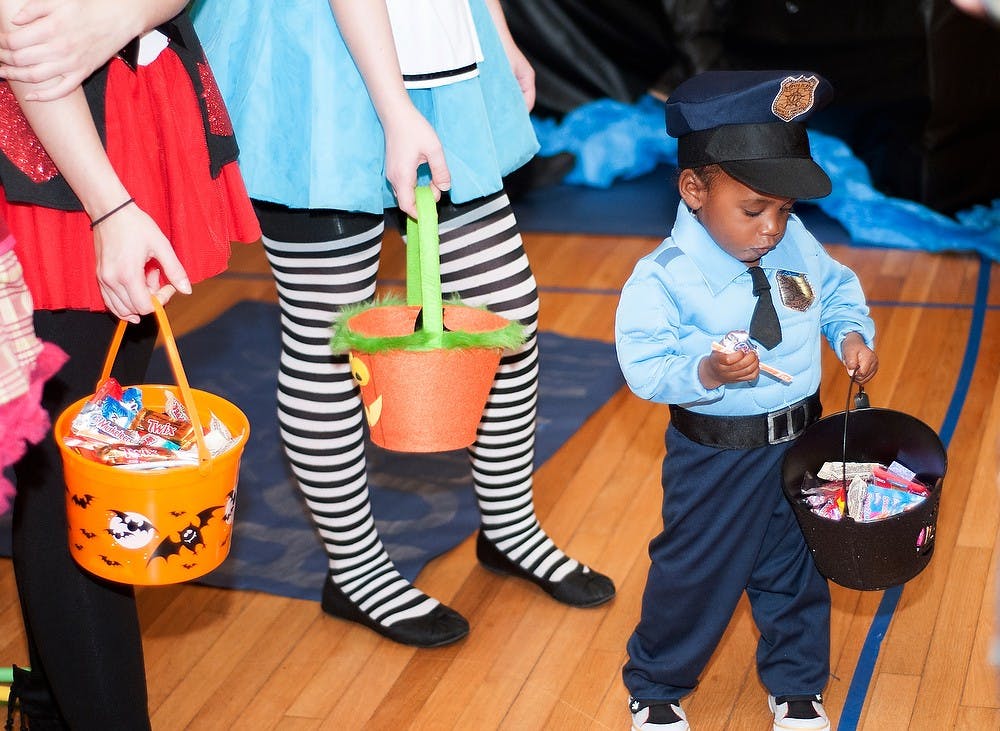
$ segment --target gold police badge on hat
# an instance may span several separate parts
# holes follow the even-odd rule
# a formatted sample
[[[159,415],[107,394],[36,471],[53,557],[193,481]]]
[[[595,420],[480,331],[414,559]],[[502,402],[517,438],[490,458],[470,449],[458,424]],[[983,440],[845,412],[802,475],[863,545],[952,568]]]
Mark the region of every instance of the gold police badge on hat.
[[[819,84],[819,79],[813,75],[807,76],[787,77],[781,81],[780,89],[772,103],[772,112],[787,123],[811,109],[815,101],[815,91]]]
[[[776,274],[776,281],[781,301],[785,307],[797,311],[803,312],[809,309],[815,299],[815,294],[805,274],[798,273],[780,269]]]

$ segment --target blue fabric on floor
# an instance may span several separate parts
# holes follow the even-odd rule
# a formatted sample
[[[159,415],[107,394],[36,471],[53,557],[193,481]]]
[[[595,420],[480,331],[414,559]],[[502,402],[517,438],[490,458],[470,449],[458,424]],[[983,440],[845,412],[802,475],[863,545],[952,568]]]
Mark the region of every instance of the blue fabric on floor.
[[[512,201],[521,231],[565,233],[580,233],[616,236],[645,236],[665,238],[670,234],[679,199],[676,183],[676,168],[670,165],[662,165],[638,178],[619,181],[607,189],[578,185],[562,184],[534,189]],[[794,209],[809,230],[823,243],[848,243],[852,238],[845,228],[815,205],[798,201]]]
[[[963,250],[977,252],[993,260],[1000,260],[1000,200],[959,213],[955,220],[912,201],[886,196],[875,189],[865,166],[842,140],[812,130],[808,131],[813,156],[833,180],[833,193],[814,203],[847,231],[852,242],[933,251]],[[558,123],[553,120],[533,118],[543,156],[569,151],[577,157],[577,164],[563,182],[569,186],[586,186],[604,189],[617,182],[638,179],[662,165],[676,166],[677,142],[665,133],[663,103],[647,95],[630,105],[608,99],[599,100],[573,110]],[[584,218],[576,217],[565,222],[562,230],[604,233],[602,221],[594,228],[568,228],[573,224],[581,224]],[[604,216],[604,206],[579,207],[580,212],[592,211],[591,218]],[[649,224],[639,229],[626,229],[613,232],[648,234]],[[522,215],[522,227],[533,231],[530,215]],[[634,220],[645,223],[645,214],[635,206]],[[825,241],[849,240],[818,237]],[[629,217],[619,215],[619,220],[627,222]]]
[[[198,583],[222,587],[257,590],[301,599],[318,599],[326,571],[326,556],[289,472],[278,438],[275,387],[280,344],[279,313],[276,305],[247,301],[236,305],[209,324],[178,339],[178,348],[191,386],[220,395],[238,405],[250,419],[251,435],[242,460],[233,543],[229,559]],[[373,513],[384,544],[403,575],[412,580],[428,561],[459,544],[479,527],[466,450],[424,455],[400,454],[368,445]],[[587,419],[624,385],[615,357],[613,344],[544,333],[540,335],[540,379],[536,466],[543,464]],[[162,351],[158,351],[148,376],[148,383],[175,383]],[[0,554],[10,555],[10,513],[0,518]]]

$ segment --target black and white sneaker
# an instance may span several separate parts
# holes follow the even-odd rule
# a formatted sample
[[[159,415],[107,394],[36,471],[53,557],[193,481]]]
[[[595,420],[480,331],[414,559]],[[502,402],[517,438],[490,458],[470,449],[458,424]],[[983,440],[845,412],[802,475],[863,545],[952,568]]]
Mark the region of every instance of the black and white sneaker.
[[[773,731],[829,731],[831,727],[823,705],[822,694],[804,695],[768,696],[769,709],[774,713]]]
[[[629,709],[631,713],[633,731],[689,731],[689,726],[685,715],[677,700],[651,704],[646,704],[629,697]]]

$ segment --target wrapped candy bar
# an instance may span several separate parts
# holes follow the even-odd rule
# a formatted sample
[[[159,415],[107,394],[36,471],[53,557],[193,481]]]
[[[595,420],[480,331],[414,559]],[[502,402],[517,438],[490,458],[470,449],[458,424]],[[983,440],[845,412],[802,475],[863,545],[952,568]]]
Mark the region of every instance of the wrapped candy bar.
[[[143,399],[141,389],[134,387],[130,387],[123,390],[122,396],[119,402],[133,417],[143,408]]]
[[[88,404],[96,404],[100,403],[110,396],[116,400],[121,400],[123,393],[123,389],[115,378],[109,377],[102,382],[95,391],[94,395],[89,399]]]
[[[826,480],[802,490],[803,499],[817,515],[839,520],[840,516],[827,504],[826,496],[839,493],[845,497],[838,505],[842,514],[858,522],[869,522],[891,517],[919,505],[930,493],[929,488],[916,480],[913,472],[897,462],[893,462],[890,469],[878,463],[850,462],[826,462],[819,469],[815,478],[808,478],[807,483],[815,479]],[[847,482],[845,490],[844,476]]]
[[[146,469],[197,464],[199,459],[195,429],[181,401],[171,391],[166,391],[164,413],[143,406],[141,389],[133,387],[123,389],[114,378],[108,378],[99,387],[72,422],[70,432],[63,440],[66,445],[83,456],[109,465],[130,469]],[[206,446],[213,457],[220,454],[239,442],[213,413],[204,435]]]
[[[884,519],[906,511],[918,505],[924,501],[924,496],[892,488],[884,488],[873,485],[867,485],[864,498],[859,507],[859,512],[851,516],[858,522],[870,522]]]
[[[897,461],[894,461],[886,468],[891,472],[902,477],[906,480],[914,480],[916,473]]]
[[[851,481],[847,491],[847,498],[848,514],[856,520],[860,520],[859,516],[863,515],[865,501],[867,500],[869,484],[865,476],[857,475]]]
[[[111,444],[154,447],[175,450],[180,449],[178,445],[157,435],[119,426],[106,418],[96,410],[88,410],[84,409],[74,420],[71,427],[71,433],[84,442],[92,445],[103,444]],[[66,444],[73,446],[67,437]]]
[[[734,330],[726,334],[721,343],[713,342],[712,349],[719,352],[742,352],[757,351],[757,347],[751,340],[748,331]],[[759,366],[760,370],[772,376],[785,383],[791,383],[793,379],[791,375],[760,361]]]
[[[113,398],[106,398],[99,406],[100,412],[105,418],[123,428],[129,428],[134,417],[134,413],[123,403]]]
[[[234,438],[230,431],[222,421],[213,413],[210,418],[208,429],[204,436],[205,443],[207,448],[213,457],[224,452],[239,441],[238,438]]]
[[[925,485],[914,479],[914,472],[906,470],[903,474],[877,465],[873,469],[873,484],[881,487],[897,489],[925,497],[930,494],[929,488]],[[904,477],[908,473],[910,477]]]
[[[114,465],[133,465],[139,463],[149,463],[170,461],[176,463],[180,462],[177,451],[162,447],[142,446],[134,446],[110,444],[101,446],[94,450],[95,458],[105,464]]]
[[[105,416],[99,407],[87,405],[74,419],[72,423],[72,433],[81,436],[85,436],[97,442],[136,445],[142,443],[142,435],[126,426],[122,426]]]
[[[830,482],[818,483],[811,487],[802,490],[803,498],[813,512],[823,517],[839,521],[845,514],[846,500],[845,486],[843,482],[832,481]]]
[[[190,418],[182,402],[170,391],[165,391],[166,402],[164,408],[164,412],[168,417],[177,421],[190,421]]]
[[[755,345],[750,338],[749,332],[742,330],[735,330],[728,332],[722,341],[722,345],[730,352],[745,351],[756,351],[757,349]]]
[[[164,414],[143,408],[136,416],[132,426],[137,430],[160,436],[179,445],[183,449],[190,447],[195,441],[195,430],[190,421],[174,419]]]
[[[844,515],[844,500],[828,495],[817,494],[817,495],[806,496],[804,499],[812,512],[822,517],[829,519],[838,521],[842,519]]]
[[[839,480],[846,479],[849,481],[858,476],[868,476],[872,474],[873,470],[878,464],[874,463],[846,462],[848,463],[836,462],[825,462],[821,467],[817,473],[817,478],[824,480]]]

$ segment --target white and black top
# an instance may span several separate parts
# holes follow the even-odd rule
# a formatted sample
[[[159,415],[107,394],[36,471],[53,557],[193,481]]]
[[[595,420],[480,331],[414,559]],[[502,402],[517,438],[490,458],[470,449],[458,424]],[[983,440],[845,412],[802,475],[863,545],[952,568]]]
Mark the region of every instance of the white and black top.
[[[479,62],[484,60],[468,0],[386,0],[397,53],[405,86],[410,89],[429,88],[441,86],[477,76]]]

